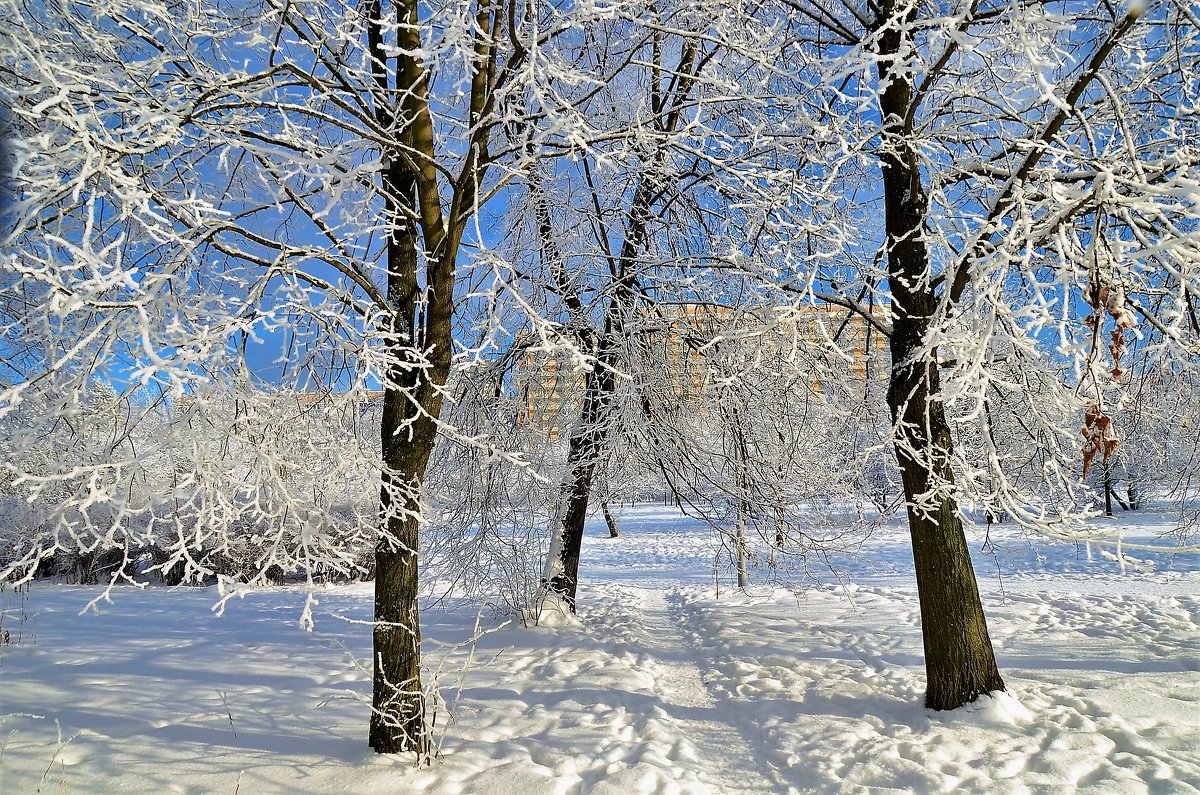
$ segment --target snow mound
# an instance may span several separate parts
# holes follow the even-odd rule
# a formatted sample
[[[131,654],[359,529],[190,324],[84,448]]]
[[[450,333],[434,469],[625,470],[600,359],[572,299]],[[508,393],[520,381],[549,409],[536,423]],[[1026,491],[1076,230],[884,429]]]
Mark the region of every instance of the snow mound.
[[[523,610],[522,617],[526,624],[547,627],[577,627],[581,626],[579,619],[572,611],[566,601],[559,594],[547,593],[542,595],[534,607]]]
[[[1034,720],[1036,714],[1024,705],[1011,693],[1003,691],[996,691],[981,696],[975,701],[948,713],[942,713],[981,727],[1022,726]]]

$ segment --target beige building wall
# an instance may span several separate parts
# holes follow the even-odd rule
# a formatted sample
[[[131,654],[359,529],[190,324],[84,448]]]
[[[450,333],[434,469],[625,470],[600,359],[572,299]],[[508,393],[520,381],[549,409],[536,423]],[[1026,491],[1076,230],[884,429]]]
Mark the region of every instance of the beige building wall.
[[[746,314],[737,317],[730,307],[702,304],[686,304],[645,311],[644,333],[637,342],[651,386],[678,405],[703,408],[705,392],[714,386],[713,357],[720,354],[724,363],[743,361],[748,369],[795,357],[797,368],[804,369],[804,361],[825,350],[822,365],[812,367],[812,387],[821,389],[821,370],[847,368],[855,382],[887,378],[887,347],[885,338],[860,315],[833,304],[808,304],[789,308],[767,318]],[[518,362],[515,381],[520,392],[519,424],[532,428],[549,441],[565,438],[576,418],[585,374],[573,366],[573,356],[536,351],[525,354]]]

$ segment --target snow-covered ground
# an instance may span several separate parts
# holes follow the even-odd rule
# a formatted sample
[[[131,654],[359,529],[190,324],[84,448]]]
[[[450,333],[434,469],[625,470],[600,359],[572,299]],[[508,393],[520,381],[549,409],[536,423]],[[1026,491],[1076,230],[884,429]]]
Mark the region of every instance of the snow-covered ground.
[[[22,641],[0,647],[0,792],[362,793],[377,792],[496,793],[802,792],[815,791],[1200,792],[1200,559],[1135,552],[1147,565],[1127,566],[1073,544],[1030,543],[1007,527],[993,528],[989,552],[974,538],[980,583],[999,660],[1011,694],[947,714],[922,708],[923,672],[918,610],[904,533],[881,529],[853,555],[809,563],[815,580],[793,590],[762,584],[743,594],[732,589],[720,547],[707,531],[663,508],[624,509],[622,539],[610,540],[598,525],[585,540],[580,622],[551,627],[503,626],[493,610],[447,599],[424,610],[426,653],[446,702],[437,719],[441,758],[421,769],[406,759],[375,756],[365,746],[368,688],[370,585],[322,590],[313,633],[299,629],[303,592],[287,588],[255,591],[215,617],[213,590],[122,589],[98,613],[78,614],[98,589],[36,584],[27,597],[0,593],[7,625]],[[1124,528],[1130,541],[1147,540],[1164,527],[1153,513]]]

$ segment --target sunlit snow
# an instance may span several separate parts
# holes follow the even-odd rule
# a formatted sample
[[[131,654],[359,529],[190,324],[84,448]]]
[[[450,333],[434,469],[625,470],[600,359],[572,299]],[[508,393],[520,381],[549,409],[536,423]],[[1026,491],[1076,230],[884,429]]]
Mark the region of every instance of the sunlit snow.
[[[366,747],[370,630],[371,586],[339,586],[320,591],[313,633],[298,628],[305,595],[295,588],[259,589],[214,616],[212,589],[119,589],[97,614],[78,614],[97,589],[36,583],[26,599],[4,592],[7,627],[23,607],[22,642],[0,647],[0,792],[359,793],[756,793],[828,791],[1192,792],[1200,785],[1200,559],[1140,553],[1141,571],[1072,545],[1027,540],[1009,526],[992,527],[990,553],[981,552],[983,537],[970,538],[998,660],[1010,690],[950,713],[933,713],[921,706],[924,679],[918,609],[905,534],[894,527],[876,533],[857,556],[833,560],[833,570],[813,566],[804,587],[772,586],[765,560],[743,594],[729,584],[728,556],[708,531],[662,507],[623,508],[623,537],[609,540],[601,522],[589,527],[583,555],[580,621],[528,628],[504,622],[497,610],[448,598],[424,610],[426,660],[446,702],[435,715],[441,758],[420,769],[407,757],[378,757]],[[1131,540],[1150,540],[1166,518],[1149,512],[1103,519]]]

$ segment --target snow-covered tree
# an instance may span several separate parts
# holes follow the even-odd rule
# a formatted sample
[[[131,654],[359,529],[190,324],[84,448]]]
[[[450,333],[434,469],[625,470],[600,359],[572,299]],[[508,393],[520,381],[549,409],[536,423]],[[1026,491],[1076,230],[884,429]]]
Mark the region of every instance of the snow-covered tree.
[[[779,283],[850,306],[870,299],[887,308],[892,373],[887,397],[913,541],[928,673],[927,705],[949,709],[1001,687],[967,550],[959,507],[962,501],[999,504],[1024,525],[1063,535],[1084,512],[1049,498],[1077,484],[1080,463],[1108,459],[1118,439],[1110,418],[1125,380],[1125,346],[1147,324],[1160,332],[1154,357],[1192,368],[1197,337],[1191,318],[1200,288],[1200,258],[1195,239],[1197,152],[1197,19],[1189,5],[1169,1],[1122,7],[1092,3],[893,2],[828,4],[788,1],[795,39],[792,76],[814,135],[809,151],[797,161],[804,183],[836,187],[858,209],[856,222],[794,253],[795,269],[765,273]],[[1027,438],[1044,440],[1040,497],[1007,477],[1012,461],[996,440],[1007,433],[996,422],[1012,421]],[[777,230],[781,249],[805,238]],[[981,428],[956,442],[955,430],[970,422]],[[880,213],[883,234],[868,216]]]
[[[637,381],[640,361],[630,353],[659,304],[689,300],[713,260],[714,203],[721,203],[714,186],[728,166],[731,134],[723,128],[726,115],[735,111],[739,95],[737,46],[764,34],[748,23],[744,8],[714,4],[661,4],[645,7],[639,20],[620,17],[578,54],[579,59],[629,63],[635,67],[596,89],[579,107],[605,135],[597,143],[530,174],[515,237],[522,243],[529,263],[516,276],[546,303],[542,315],[548,322],[534,331],[547,350],[570,351],[560,371],[578,373],[577,416],[571,420],[560,499],[551,523],[551,542],[545,574],[547,592],[560,596],[574,610],[579,576],[579,556],[586,516],[615,442],[635,423],[640,406],[627,387]]]
[[[873,329],[853,312],[826,304],[790,308],[693,304],[668,314],[662,332],[647,339],[643,356],[665,364],[656,371],[648,366],[641,388],[647,418],[642,425],[647,447],[684,511],[707,521],[730,541],[740,581],[745,580],[747,558],[767,559],[780,568],[789,555],[802,564],[851,540],[842,515],[824,522],[822,513],[858,509],[866,479],[884,451],[884,436],[870,414],[879,410],[868,401],[883,382],[878,369],[885,363]],[[761,543],[765,555],[751,549]]]
[[[63,546],[136,546],[148,540],[186,559],[199,526],[220,547],[252,512],[262,547],[304,552],[291,562],[309,575],[328,566],[347,573],[359,565],[346,551],[346,534],[358,517],[311,523],[309,513],[279,506],[298,478],[311,477],[313,449],[276,444],[279,426],[260,393],[325,393],[340,410],[352,413],[370,391],[382,390],[377,445],[363,440],[359,456],[378,477],[378,519],[365,535],[375,547],[375,675],[370,743],[377,751],[426,750],[417,602],[419,534],[427,513],[422,489],[439,433],[481,446],[441,420],[454,367],[489,357],[508,332],[501,319],[511,273],[494,251],[487,205],[541,160],[624,134],[619,124],[597,131],[577,108],[629,66],[628,61],[577,57],[593,28],[609,25],[614,9],[492,2],[426,6],[402,0],[333,7],[313,1],[181,6],[149,0],[65,4],[52,1],[4,6],[4,102],[14,114],[15,197],[3,247],[4,356],[8,366],[0,411],[10,415],[23,403],[65,407],[81,405],[99,378],[123,391],[144,390],[185,408],[158,444],[188,458],[172,471],[192,477],[192,505],[165,528],[151,512],[126,510],[118,496],[148,460],[140,454],[109,455],[67,475],[105,485],[78,492],[74,519],[66,511],[12,554],[9,575],[30,576],[40,558]],[[14,470],[14,481],[26,489],[45,489],[48,477]],[[246,462],[218,447],[227,440],[256,460]],[[618,15],[636,22],[646,10],[631,2]]]

